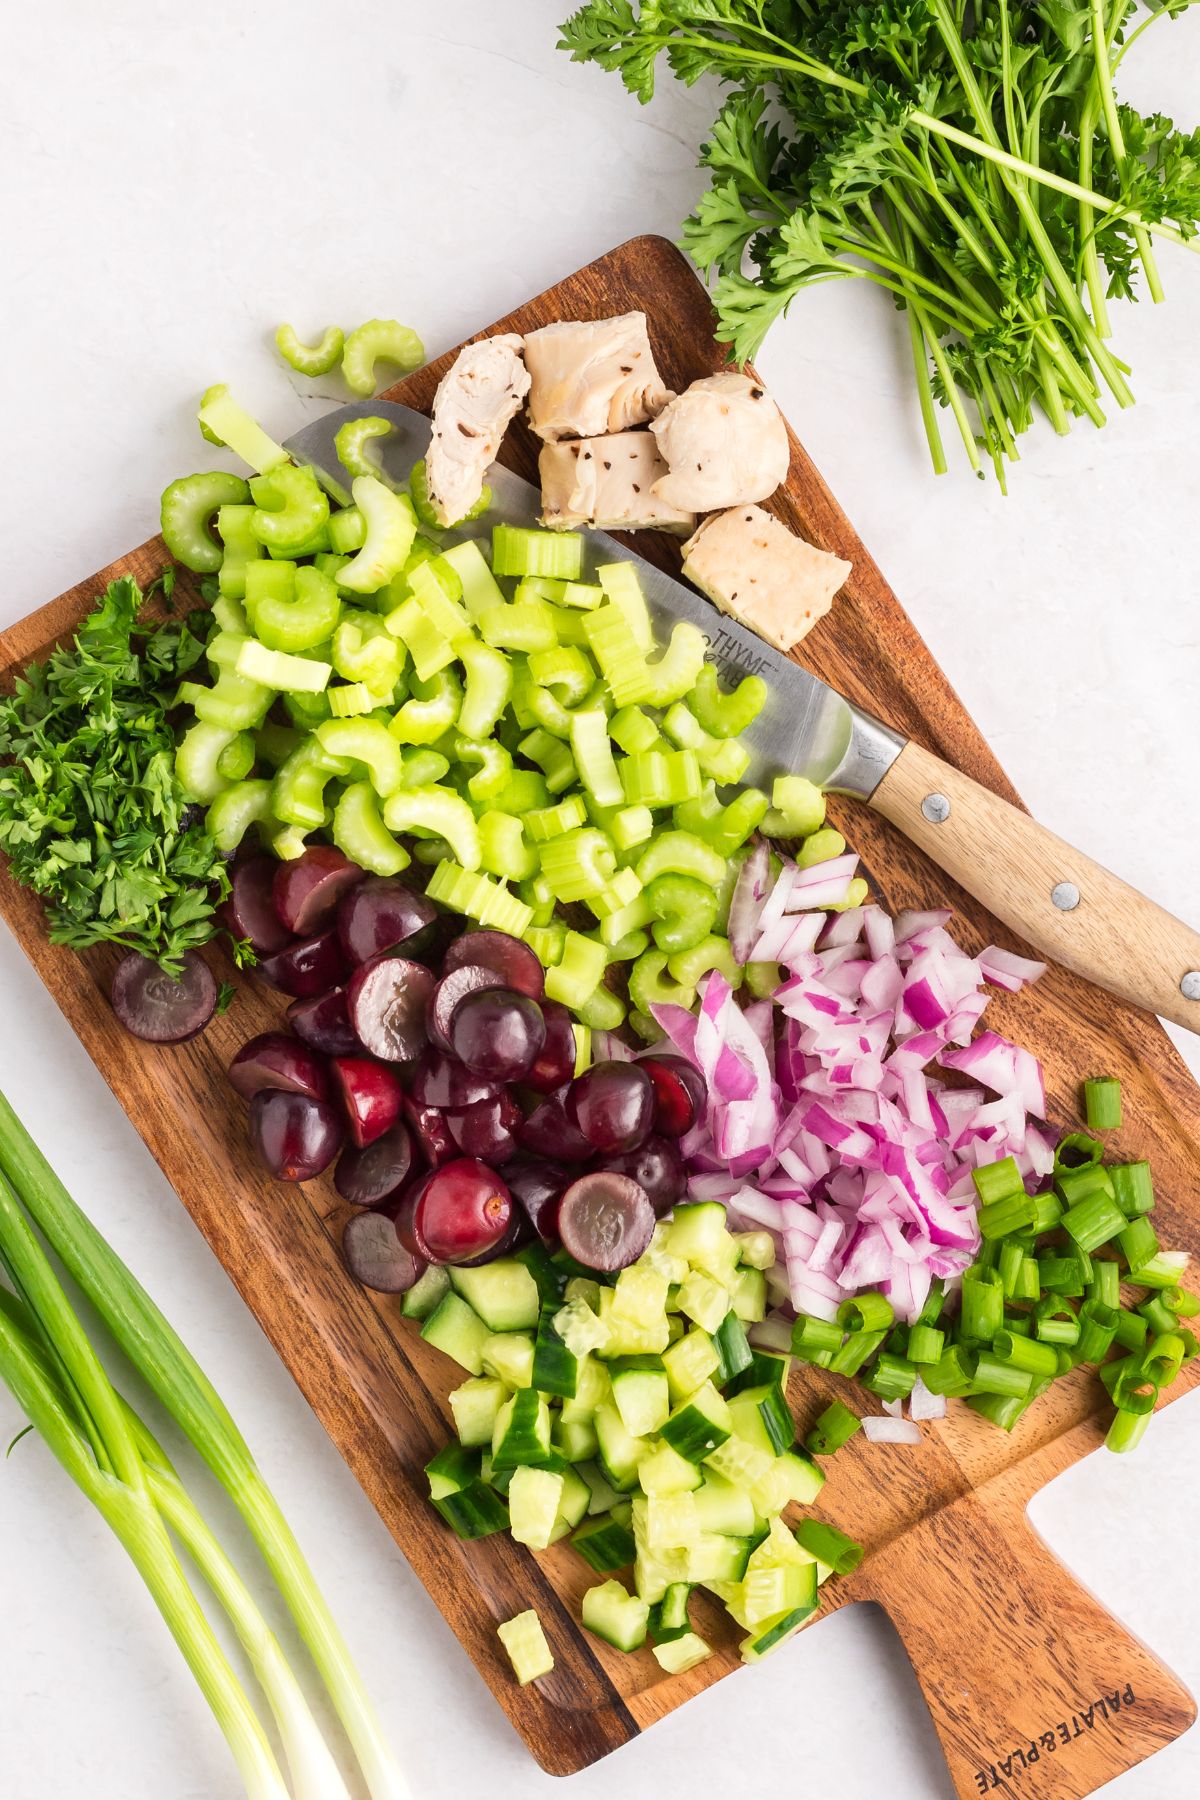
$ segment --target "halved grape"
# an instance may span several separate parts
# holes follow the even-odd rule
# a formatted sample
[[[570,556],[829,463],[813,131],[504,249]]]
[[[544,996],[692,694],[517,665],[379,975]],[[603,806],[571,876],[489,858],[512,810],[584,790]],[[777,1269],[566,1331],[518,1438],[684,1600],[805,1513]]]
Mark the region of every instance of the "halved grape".
[[[368,1207],[377,1205],[396,1194],[409,1178],[413,1157],[412,1141],[404,1124],[398,1124],[364,1148],[348,1147],[339,1157],[334,1176],[334,1185],[341,1198],[354,1205]]]
[[[654,1211],[644,1190],[628,1177],[606,1171],[597,1171],[580,1177],[565,1192],[559,1205],[558,1228],[563,1247],[581,1265],[606,1273],[621,1270],[636,1261],[648,1247],[655,1223]]]
[[[258,955],[268,955],[285,948],[292,935],[280,918],[273,901],[273,883],[280,866],[278,859],[271,854],[259,854],[236,863],[230,872],[231,892],[218,910],[220,920],[235,938],[247,940]]]
[[[255,1037],[242,1046],[231,1061],[228,1071],[230,1083],[239,1094],[248,1100],[263,1089],[278,1089],[305,1094],[314,1099],[326,1099],[329,1088],[328,1073],[324,1061],[307,1045],[286,1033],[270,1032]]]
[[[460,1152],[449,1130],[444,1114],[436,1108],[418,1105],[407,1095],[404,1102],[404,1117],[418,1151],[428,1168],[435,1168],[455,1158]]]
[[[357,968],[348,989],[351,1022],[365,1049],[382,1060],[392,1062],[411,1061],[426,1047],[426,1009],[435,982],[432,973],[422,965],[404,958],[382,956]]]
[[[413,1219],[417,1240],[427,1245],[432,1260],[455,1264],[486,1255],[504,1241],[511,1223],[513,1204],[507,1187],[495,1171],[475,1159],[461,1158],[434,1171],[423,1183],[415,1202]]]
[[[283,925],[296,936],[311,937],[324,929],[331,921],[343,896],[365,879],[365,871],[351,861],[339,850],[329,845],[318,844],[307,847],[299,857],[277,865],[272,892],[275,909]]]
[[[307,939],[294,941],[278,952],[261,959],[257,966],[258,973],[271,985],[294,998],[313,998],[338,985],[346,973],[345,961],[336,932],[331,930]]]
[[[654,1090],[649,1076],[640,1064],[613,1060],[598,1062],[573,1081],[566,1094],[565,1109],[568,1117],[595,1150],[607,1155],[618,1154],[636,1148],[649,1135],[654,1119]]]
[[[661,1217],[683,1198],[686,1190],[686,1169],[676,1143],[653,1133],[636,1149],[606,1159],[604,1167],[609,1171],[627,1176],[643,1188],[657,1217]]]
[[[558,1210],[562,1195],[578,1177],[578,1171],[545,1159],[521,1158],[503,1165],[500,1172],[511,1192],[528,1217],[537,1234],[545,1241],[556,1242],[558,1238]]]
[[[413,1180],[403,1191],[398,1201],[394,1200],[388,1205],[394,1219],[397,1235],[404,1246],[413,1254],[427,1263],[434,1260],[419,1231],[416,1215],[417,1204],[428,1182],[432,1177],[432,1171]]]
[[[535,952],[521,940],[497,930],[477,930],[460,935],[446,950],[443,966],[445,974],[468,963],[492,969],[503,977],[505,985],[536,1000],[541,1000],[545,989],[544,969]]]
[[[459,1002],[452,1019],[451,1039],[454,1053],[469,1070],[498,1081],[521,1081],[532,1066],[545,1041],[545,1025],[540,1007],[534,999],[510,989],[501,988],[472,993]]]
[[[392,1069],[368,1057],[349,1056],[332,1059],[331,1069],[347,1116],[352,1143],[360,1149],[365,1148],[394,1127],[400,1117],[404,1095],[398,1078]]]
[[[342,1249],[349,1272],[364,1286],[374,1291],[391,1294],[403,1293],[413,1286],[428,1265],[402,1244],[391,1216],[385,1211],[365,1211],[349,1217],[343,1230]]]
[[[566,1115],[561,1094],[555,1094],[546,1098],[520,1125],[517,1135],[522,1148],[536,1155],[573,1163],[588,1162],[594,1155],[593,1147]]]
[[[184,952],[179,979],[164,972],[157,962],[132,951],[120,960],[112,978],[111,997],[113,1008],[122,1025],[136,1038],[159,1044],[184,1043],[204,1030],[214,1015],[218,997],[218,983],[205,962],[193,951]]]
[[[455,1266],[464,1267],[480,1266],[509,1255],[534,1238],[534,1231],[522,1209],[514,1206],[508,1228],[503,1237],[491,1247],[474,1257],[464,1259]]]
[[[655,1092],[654,1129],[664,1135],[673,1138],[682,1137],[705,1115],[707,1091],[703,1077],[695,1066],[682,1056],[664,1053],[640,1058],[638,1064],[650,1077]]]
[[[338,986],[314,997],[292,1001],[287,1010],[287,1020],[298,1037],[314,1049],[330,1056],[349,1055],[361,1051],[362,1047],[349,1017],[347,986]]]
[[[250,1121],[251,1139],[264,1166],[281,1180],[303,1182],[320,1174],[334,1159],[344,1143],[345,1129],[337,1108],[328,1102],[315,1100],[304,1095],[275,1089],[260,1091],[251,1102]]]
[[[453,1050],[450,1029],[455,1011],[462,1000],[472,993],[493,989],[503,989],[505,985],[501,976],[494,971],[478,965],[467,964],[456,968],[438,982],[431,1000],[427,1022],[430,1039],[437,1048],[450,1054]]]
[[[517,1147],[516,1131],[522,1122],[522,1114],[515,1101],[508,1094],[500,1093],[460,1109],[449,1109],[445,1116],[448,1127],[462,1153],[495,1166],[505,1163],[514,1155]]]
[[[386,952],[408,944],[433,924],[437,916],[436,907],[424,894],[409,887],[398,878],[370,876],[355,887],[343,899],[338,909],[338,929],[346,955],[355,964],[365,963]]]
[[[576,1061],[576,1043],[570,1012],[560,1003],[543,998],[540,1003],[545,1029],[545,1039],[532,1065],[522,1078],[522,1084],[538,1093],[549,1094],[566,1085],[573,1078]]]
[[[450,1108],[460,1109],[496,1095],[502,1090],[499,1082],[477,1075],[452,1056],[445,1055],[428,1046],[414,1065],[409,1086],[410,1095],[417,1105],[442,1110]]]

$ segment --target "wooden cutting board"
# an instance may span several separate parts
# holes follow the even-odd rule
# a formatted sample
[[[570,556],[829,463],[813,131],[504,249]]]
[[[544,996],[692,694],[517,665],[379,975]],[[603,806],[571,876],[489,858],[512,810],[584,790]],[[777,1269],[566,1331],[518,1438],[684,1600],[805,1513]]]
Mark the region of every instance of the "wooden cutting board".
[[[246,1147],[244,1114],[223,1073],[237,1044],[279,1019],[281,998],[247,981],[234,1008],[195,1043],[169,1051],[140,1044],[115,1026],[105,994],[111,955],[76,956],[48,945],[38,902],[0,875],[0,910],[396,1539],[538,1761],[552,1774],[580,1771],[737,1667],[736,1634],[707,1618],[720,1653],[685,1676],[664,1677],[648,1651],[624,1658],[578,1629],[578,1600],[592,1575],[565,1543],[537,1558],[502,1536],[464,1545],[429,1509],[422,1467],[448,1435],[447,1393],[459,1372],[399,1317],[395,1302],[366,1294],[345,1274],[337,1248],[341,1206],[327,1181],[290,1189],[257,1174]],[[871,1552],[855,1578],[828,1584],[825,1610],[866,1598],[882,1603],[910,1653],[959,1793],[1078,1800],[1184,1732],[1197,1709],[1180,1682],[1098,1604],[1044,1547],[1025,1518],[1028,1500],[1043,1484],[1102,1443],[1107,1404],[1096,1376],[1080,1370],[1038,1402],[1011,1438],[960,1406],[916,1448],[868,1446],[860,1436],[836,1458],[818,1511],[865,1541]],[[1078,1079],[1093,1072],[1120,1076],[1126,1103],[1120,1153],[1153,1158],[1163,1242],[1200,1253],[1200,1093],[1156,1021],[1055,968],[1028,994],[994,999],[987,1020],[1043,1057],[1052,1118],[1073,1118]],[[1013,789],[806,454],[794,439],[789,481],[770,504],[791,527],[855,565],[834,612],[804,642],[801,659],[851,697],[1009,799]],[[525,331],[547,322],[645,309],[662,373],[676,389],[721,365],[708,298],[683,259],[665,240],[646,236],[625,244],[487,329]],[[973,953],[991,940],[1023,948],[877,816],[848,802],[833,809],[889,909],[953,904],[958,939]],[[156,538],[0,635],[0,673],[22,666],[72,630],[111,578],[129,573],[146,583],[165,562]],[[554,1674],[530,1689],[517,1688],[495,1634],[496,1623],[535,1604],[557,1660]],[[808,1370],[795,1379],[791,1396],[803,1429],[833,1391],[865,1410],[850,1384]],[[452,352],[391,390],[389,397],[427,410]],[[514,431],[505,459],[529,476],[536,461],[531,440]],[[677,569],[678,547],[643,535],[637,547]]]

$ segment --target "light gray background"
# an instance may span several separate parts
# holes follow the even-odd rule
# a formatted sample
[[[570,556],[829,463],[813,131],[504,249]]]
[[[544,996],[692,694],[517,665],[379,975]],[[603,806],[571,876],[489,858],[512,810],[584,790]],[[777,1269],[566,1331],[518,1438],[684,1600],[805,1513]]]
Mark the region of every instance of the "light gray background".
[[[191,422],[198,391],[222,378],[281,435],[320,405],[272,359],[268,333],[284,317],[308,336],[328,322],[391,314],[417,325],[434,353],[628,235],[675,231],[698,188],[693,151],[714,110],[711,94],[670,89],[643,110],[609,77],[570,65],[553,47],[564,0],[215,5],[65,3],[9,9],[0,90],[0,339],[3,348],[5,537],[0,625],[16,618],[151,533],[165,481],[214,459]],[[1200,404],[1200,259],[1165,248],[1166,307],[1117,308],[1118,352],[1133,364],[1138,407],[1104,432],[1026,438],[1009,500],[959,470],[937,482],[928,472],[899,327],[885,300],[852,283],[815,290],[774,333],[761,363],[788,415],[1038,816],[1185,917],[1200,918],[1195,804],[1200,636],[1192,574]],[[313,1558],[422,1796],[524,1800],[553,1792],[513,1734],[16,948],[0,938],[0,1082],[79,1198],[152,1289],[233,1405]],[[120,1551],[32,1440],[0,1466],[0,1727],[6,1800],[232,1800],[237,1785],[214,1727]],[[883,1615],[861,1607],[816,1628],[755,1676],[730,1680],[570,1787],[577,1799],[668,1800],[705,1790],[948,1800],[951,1790],[913,1676]],[[1039,1497],[1032,1516],[1055,1550],[1195,1688],[1200,1688],[1200,1571],[1194,1546],[1200,1415],[1195,1396],[1169,1410],[1135,1459],[1093,1458]],[[1162,24],[1127,76],[1129,96],[1195,122],[1200,18]],[[1200,1733],[1194,1733],[1109,1789],[1123,1800],[1186,1800],[1200,1789]],[[18,1424],[0,1396],[0,1439]]]

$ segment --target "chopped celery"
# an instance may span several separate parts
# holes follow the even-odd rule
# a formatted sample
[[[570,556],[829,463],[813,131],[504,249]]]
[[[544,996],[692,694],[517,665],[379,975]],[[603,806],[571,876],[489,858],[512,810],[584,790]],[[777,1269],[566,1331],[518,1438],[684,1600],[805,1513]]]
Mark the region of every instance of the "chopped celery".
[[[629,804],[653,807],[672,807],[699,796],[702,786],[700,770],[694,751],[688,750],[665,752],[651,750],[624,759],[620,766],[620,775],[625,799]]]
[[[344,778],[351,773],[351,764],[329,754],[314,736],[303,740],[300,746],[279,768],[272,783],[271,812],[282,824],[301,826],[311,830],[321,826],[326,822],[325,788],[333,776]]]
[[[237,476],[220,471],[181,477],[167,486],[161,500],[161,531],[167,549],[175,560],[197,573],[215,573],[222,562],[222,549],[208,530],[208,520],[222,507],[245,504],[251,496],[248,484]]]
[[[340,585],[357,593],[372,594],[386,585],[404,566],[416,535],[416,518],[407,496],[397,496],[378,479],[370,475],[355,477],[353,484],[353,499],[366,524],[365,541],[354,558],[341,572]]]
[[[764,835],[774,837],[797,837],[810,838],[824,824],[826,813],[824,794],[816,785],[799,775],[778,776],[773,783],[771,808],[760,823]]]
[[[250,827],[270,818],[272,813],[272,782],[264,779],[245,779],[227,787],[213,799],[206,816],[205,828],[219,850],[228,855],[236,850]]]
[[[395,429],[389,420],[380,417],[365,416],[347,421],[335,433],[335,452],[342,466],[351,477],[370,476],[383,482],[385,486],[394,487],[377,460],[368,454],[367,446],[373,439],[390,436]]]
[[[743,968],[736,963],[728,940],[717,935],[710,935],[692,948],[668,957],[668,967],[672,976],[686,987],[695,988],[703,977],[714,969],[719,969],[734,990],[741,986],[744,974]]]
[[[594,828],[580,828],[551,839],[540,846],[539,857],[542,876],[557,899],[564,902],[583,900],[602,892],[616,871],[615,853],[606,834]]]
[[[687,706],[678,700],[667,712],[663,722],[663,731],[679,749],[692,749],[703,774],[719,784],[726,785],[739,781],[749,764],[750,754],[743,745],[732,739],[716,739],[706,733]]]
[[[481,739],[488,737],[502,715],[511,697],[513,678],[511,663],[501,651],[477,640],[458,645],[458,653],[465,670],[464,697],[457,726],[466,738]]]
[[[209,440],[226,446],[256,472],[262,474],[289,462],[288,452],[272,439],[232,397],[226,384],[218,384],[206,390],[198,414],[199,424]]]
[[[571,716],[570,741],[577,769],[585,786],[599,804],[606,806],[620,806],[625,798],[608,734],[608,721],[602,711],[586,712],[580,711]]]
[[[558,793],[572,785],[577,777],[575,761],[566,744],[539,728],[520,740],[519,751],[543,770],[550,793]]]
[[[403,761],[400,747],[385,725],[377,719],[351,717],[326,720],[316,728],[315,736],[325,750],[333,757],[364,764],[375,792],[384,800],[402,785],[403,779]]]
[[[216,724],[197,721],[186,733],[180,741],[175,758],[176,777],[187,799],[205,805],[209,804],[227,784],[219,768],[219,759],[238,734],[234,729],[226,729]]]
[[[216,531],[224,549],[218,576],[220,596],[231,601],[244,599],[247,566],[264,556],[265,552],[253,525],[256,509],[251,505],[226,504],[218,507],[216,517]]]
[[[247,640],[240,650],[236,666],[236,674],[246,680],[259,683],[276,691],[312,694],[323,693],[333,672],[329,663],[270,649],[254,640]]]
[[[646,903],[656,920],[651,929],[656,946],[669,954],[693,949],[711,933],[717,910],[717,896],[710,885],[693,875],[670,872],[655,877],[644,888]]]
[[[350,783],[343,791],[334,808],[332,834],[335,845],[354,862],[376,875],[391,876],[399,873],[410,864],[409,854],[388,831],[384,823],[375,789],[368,780]]]
[[[650,685],[644,653],[625,615],[609,601],[601,607],[585,615],[584,626],[587,641],[619,708],[635,704],[648,698]]]
[[[472,617],[477,623],[486,609],[491,606],[504,604],[505,597],[495,580],[478,543],[469,539],[443,551],[440,560],[452,568],[460,580],[463,600]]]
[[[472,802],[478,805],[493,805],[499,793],[505,788],[512,773],[512,760],[510,752],[496,739],[473,740],[457,734],[454,740],[455,758],[460,765],[479,764],[477,772],[468,779],[467,790]]]
[[[721,694],[717,670],[713,664],[705,663],[688,698],[688,704],[704,730],[714,737],[723,738],[736,737],[750,725],[765,705],[768,693],[766,683],[759,675],[746,676],[731,693]]]
[[[605,948],[594,940],[568,929],[560,962],[546,974],[546,992],[548,997],[574,1009],[582,1007],[599,986],[606,963]]]
[[[658,950],[647,950],[634,964],[629,975],[629,992],[631,1004],[642,1015],[649,1016],[652,1005],[671,1003],[691,1008],[696,998],[696,982],[685,983],[681,980],[669,980],[663,976],[667,966],[667,954]],[[656,1036],[659,1029],[654,1026]]]
[[[477,619],[478,628],[485,641],[495,648],[527,652],[550,650],[558,644],[558,637],[552,612],[543,601],[534,599],[525,601],[503,602],[485,607]]]
[[[469,804],[450,788],[435,785],[424,788],[403,788],[386,799],[383,810],[384,822],[391,831],[408,831],[415,827],[438,835],[446,840],[460,866],[469,872],[480,869],[481,854],[479,829]]]
[[[341,359],[344,343],[344,335],[340,327],[328,326],[314,345],[303,345],[292,325],[283,322],[275,330],[275,343],[283,359],[297,372],[312,377],[323,375],[331,371]]]
[[[462,684],[451,669],[443,669],[427,680],[419,677],[413,684],[413,696],[399,708],[389,729],[401,744],[432,745],[457,723],[463,696]]]
[[[496,576],[536,576],[573,581],[578,578],[582,565],[583,538],[577,533],[553,532],[498,525],[493,528],[492,570]]]
[[[270,552],[286,556],[310,553],[312,549],[327,548],[328,539],[317,543],[329,516],[329,502],[311,469],[283,463],[266,474],[252,477],[250,487],[257,511],[253,523],[256,534]]]
[[[355,506],[349,506],[331,514],[327,528],[331,549],[341,554],[350,554],[362,548],[366,537],[366,523],[363,513]]]
[[[608,601],[624,617],[636,644],[643,655],[648,655],[655,647],[654,632],[636,568],[630,561],[602,565],[597,571],[597,579]]]
[[[526,842],[521,819],[500,811],[492,810],[481,814],[478,820],[480,851],[480,866],[489,873],[517,881],[524,880],[534,873],[537,866],[537,855]]]
[[[315,648],[333,635],[342,610],[335,583],[311,566],[299,568],[283,563],[270,566],[294,570],[290,582],[291,592],[286,596],[267,595],[257,601],[254,611],[254,631],[259,640],[271,650],[295,653]]]
[[[545,843],[586,823],[587,813],[583,800],[578,794],[572,794],[557,805],[533,809],[525,816],[525,826],[531,840],[536,843]]]
[[[375,363],[381,361],[394,365],[405,375],[421,366],[425,360],[424,346],[414,331],[394,320],[372,319],[352,330],[345,338],[342,353],[342,374],[352,392],[364,398],[372,397],[376,390]]]
[[[663,707],[682,700],[690,694],[704,665],[707,640],[700,628],[687,621],[679,621],[674,626],[669,644],[658,660],[647,664],[647,698],[651,704]]]
[[[720,884],[725,872],[725,859],[694,835],[686,832],[673,830],[657,835],[642,854],[636,866],[639,879],[646,886],[662,874],[672,873],[690,876],[714,889]]]
[[[436,867],[426,890],[430,898],[473,919],[481,925],[505,931],[514,936],[522,936],[532,922],[532,910],[500,883],[480,872],[469,872],[453,861],[445,859]]]

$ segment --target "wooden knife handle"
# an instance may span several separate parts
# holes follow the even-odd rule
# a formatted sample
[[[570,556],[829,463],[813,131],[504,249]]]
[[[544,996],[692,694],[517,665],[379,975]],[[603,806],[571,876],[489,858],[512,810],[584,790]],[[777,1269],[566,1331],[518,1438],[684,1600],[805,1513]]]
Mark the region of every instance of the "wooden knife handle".
[[[999,1487],[968,1493],[875,1552],[864,1566],[863,1597],[876,1600],[888,1611],[910,1657],[932,1716],[959,1797],[1009,1796],[1014,1800],[1081,1800],[1181,1735],[1195,1718],[1196,1706],[1184,1686],[1069,1573],[1033,1531],[1022,1503]]]
[[[906,745],[873,794],[870,803],[955,880],[1040,952],[1125,1000],[1200,1033],[1200,934],[1036,823],[1032,818],[912,741]]]

